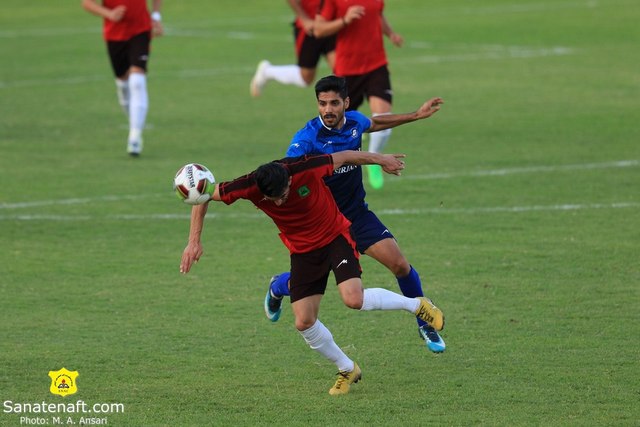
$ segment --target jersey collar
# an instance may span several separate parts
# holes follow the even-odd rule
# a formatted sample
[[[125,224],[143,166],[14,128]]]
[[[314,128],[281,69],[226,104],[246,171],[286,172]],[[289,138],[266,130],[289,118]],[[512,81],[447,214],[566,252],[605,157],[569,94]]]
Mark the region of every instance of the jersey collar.
[[[322,119],[322,116],[320,115],[318,115],[318,117],[320,121],[324,128],[331,131],[336,130],[335,128],[331,128],[325,125],[325,124]],[[346,116],[347,115],[343,116],[343,127],[346,123]]]

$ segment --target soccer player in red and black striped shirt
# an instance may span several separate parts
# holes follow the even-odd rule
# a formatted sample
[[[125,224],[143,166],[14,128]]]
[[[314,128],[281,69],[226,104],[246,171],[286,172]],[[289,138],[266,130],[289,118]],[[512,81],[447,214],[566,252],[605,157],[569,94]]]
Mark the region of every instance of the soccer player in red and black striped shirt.
[[[107,44],[107,48],[113,71],[116,77],[116,86],[119,103],[127,116],[129,124],[129,133],[127,143],[127,152],[134,157],[140,155],[143,144],[142,133],[145,126],[148,107],[148,98],[146,78],[147,66],[150,53],[151,37],[163,35],[163,29],[160,12],[161,0],[153,0],[152,13],[147,9],[147,0],[104,0],[100,3],[96,0],[82,0],[82,5],[84,9],[93,14],[103,18],[103,36]]]
[[[361,378],[361,369],[336,345],[331,333],[318,319],[319,303],[325,291],[330,271],[334,273],[341,298],[348,307],[365,311],[376,310],[406,310],[420,317],[439,331],[444,327],[444,314],[426,298],[409,298],[382,288],[363,289],[359,256],[349,232],[350,223],[339,210],[328,187],[323,179],[344,165],[379,164],[385,172],[399,175],[404,166],[403,155],[385,155],[369,152],[343,151],[338,153],[284,159],[264,164],[254,171],[231,181],[218,183],[210,200],[231,204],[240,199],[246,199],[268,215],[279,229],[281,239],[290,252],[291,262],[290,293],[296,327],[310,347],[337,365],[340,374],[329,394],[344,394],[349,392],[350,385]],[[203,253],[200,238],[208,205],[207,203],[192,208],[189,240],[181,259],[180,272],[187,273]]]

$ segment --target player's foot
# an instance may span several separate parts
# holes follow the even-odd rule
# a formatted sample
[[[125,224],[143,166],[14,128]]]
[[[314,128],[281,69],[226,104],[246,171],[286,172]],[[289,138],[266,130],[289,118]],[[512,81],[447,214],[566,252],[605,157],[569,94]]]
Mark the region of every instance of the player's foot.
[[[143,146],[143,142],[142,139],[138,139],[140,140],[129,140],[127,146],[127,151],[130,156],[134,157],[138,157],[142,151]]]
[[[377,190],[382,188],[384,183],[384,179],[383,172],[381,166],[377,165],[367,165],[367,172],[369,183],[372,188]]]
[[[445,321],[444,315],[440,309],[434,305],[430,299],[423,297],[418,297],[420,304],[416,313],[415,312],[416,316],[431,325],[435,330],[439,331],[443,329]]]
[[[278,321],[281,314],[282,308],[282,303],[283,297],[274,297],[271,291],[271,286],[274,281],[279,277],[277,276],[273,276],[270,281],[269,288],[268,288],[264,302],[264,307],[265,313],[267,317],[270,321],[274,322]]]
[[[263,89],[267,82],[267,79],[265,75],[265,69],[272,64],[268,61],[263,59],[258,65],[255,73],[251,81],[250,86],[250,90],[251,96],[255,97],[259,97],[261,94]]]
[[[340,371],[337,375],[338,377],[333,387],[329,390],[329,394],[334,395],[348,394],[351,384],[356,383],[361,379],[362,375],[361,369],[359,368],[358,364],[354,362],[354,368],[351,372],[345,371]]]
[[[427,324],[419,328],[419,333],[421,337],[425,340],[426,345],[429,350],[435,353],[441,353],[445,351],[446,345],[444,341],[434,328]]]

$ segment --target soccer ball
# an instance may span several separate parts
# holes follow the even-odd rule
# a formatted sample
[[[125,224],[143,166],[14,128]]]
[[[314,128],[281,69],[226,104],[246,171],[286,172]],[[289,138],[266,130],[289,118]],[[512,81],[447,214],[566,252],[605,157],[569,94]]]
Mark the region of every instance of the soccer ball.
[[[212,173],[203,165],[195,163],[190,163],[180,168],[175,176],[173,187],[179,199],[183,200],[184,204],[195,205],[203,204],[209,200],[214,190],[215,179]]]

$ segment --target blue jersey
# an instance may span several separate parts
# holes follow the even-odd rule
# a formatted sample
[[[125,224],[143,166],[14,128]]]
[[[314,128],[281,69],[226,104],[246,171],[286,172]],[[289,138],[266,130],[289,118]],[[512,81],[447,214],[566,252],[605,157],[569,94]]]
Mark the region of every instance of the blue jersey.
[[[307,122],[306,126],[295,134],[286,153],[286,157],[297,157],[309,154],[328,154],[348,150],[361,150],[362,142],[362,134],[371,127],[371,120],[358,111],[346,111],[345,116],[346,122],[340,130],[325,127],[319,116]],[[326,183],[330,189],[341,212],[352,222],[360,215],[368,211],[365,199],[366,194],[362,180],[362,167],[353,165],[345,165],[334,171],[333,175],[325,178]]]

